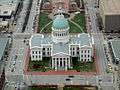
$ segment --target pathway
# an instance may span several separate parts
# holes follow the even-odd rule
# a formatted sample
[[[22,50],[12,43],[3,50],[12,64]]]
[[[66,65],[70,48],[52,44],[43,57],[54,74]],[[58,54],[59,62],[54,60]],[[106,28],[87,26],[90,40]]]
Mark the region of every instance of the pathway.
[[[71,22],[77,26],[79,29],[80,27],[80,29],[83,33],[84,31],[81,26],[74,22],[75,21],[69,20]]]
[[[54,21],[51,21],[43,27],[40,32],[41,33],[47,26],[53,22]]]

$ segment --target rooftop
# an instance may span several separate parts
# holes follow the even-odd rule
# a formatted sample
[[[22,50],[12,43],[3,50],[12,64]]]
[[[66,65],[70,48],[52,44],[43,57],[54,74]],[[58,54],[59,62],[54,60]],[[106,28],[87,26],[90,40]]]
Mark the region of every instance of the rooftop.
[[[52,27],[56,29],[65,29],[69,27],[69,24],[66,18],[64,18],[64,15],[57,15],[55,19],[54,18]]]
[[[120,40],[112,40],[110,41],[113,52],[113,53],[115,57],[120,59]]]
[[[16,6],[17,5],[1,5],[0,8],[0,16],[10,16],[11,15],[14,10],[15,12]]]
[[[6,47],[8,40],[8,38],[1,38],[0,36],[0,61],[4,53],[4,51]]]
[[[17,0],[0,0],[0,5],[3,4],[10,4],[11,3],[15,4],[19,1]]]
[[[102,9],[103,9],[103,13],[108,15],[112,15],[115,14],[113,15],[120,14],[120,0],[100,0],[100,4]]]

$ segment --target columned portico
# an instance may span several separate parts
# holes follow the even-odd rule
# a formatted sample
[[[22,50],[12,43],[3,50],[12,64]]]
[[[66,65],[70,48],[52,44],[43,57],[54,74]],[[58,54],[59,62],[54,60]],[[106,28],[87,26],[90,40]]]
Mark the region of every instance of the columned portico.
[[[58,57],[53,57],[52,60],[52,68],[54,68],[56,70],[68,70],[66,69],[70,68],[70,57],[64,58],[63,56],[62,58]]]

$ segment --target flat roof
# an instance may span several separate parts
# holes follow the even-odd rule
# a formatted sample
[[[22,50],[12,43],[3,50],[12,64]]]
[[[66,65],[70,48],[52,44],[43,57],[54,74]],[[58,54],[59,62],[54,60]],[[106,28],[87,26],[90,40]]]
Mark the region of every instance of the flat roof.
[[[0,21],[0,27],[3,26],[7,26],[8,25],[8,21]]]
[[[113,15],[120,14],[120,0],[100,0],[100,5],[103,10],[103,13],[109,15]]]
[[[4,53],[8,40],[8,38],[1,38],[0,36],[0,61]]]
[[[12,12],[16,10],[16,4],[12,5],[14,4],[10,5],[0,5],[0,16],[9,16],[13,13]]]
[[[16,4],[19,0],[0,0],[0,4],[8,4],[12,3]]]
[[[113,53],[115,58],[119,58],[120,60],[120,40],[112,40],[110,41]]]

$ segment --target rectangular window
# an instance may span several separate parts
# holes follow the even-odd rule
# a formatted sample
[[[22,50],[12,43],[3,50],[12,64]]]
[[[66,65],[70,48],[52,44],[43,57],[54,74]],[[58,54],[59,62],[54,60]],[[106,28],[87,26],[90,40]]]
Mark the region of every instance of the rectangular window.
[[[87,56],[90,57],[90,55]]]
[[[84,52],[86,53],[86,49]]]
[[[83,57],[83,55],[80,56]]]
[[[40,54],[39,57],[40,58],[41,58]]]
[[[33,56],[32,56],[33,58],[35,57]]]
[[[46,49],[49,51],[49,48]]]
[[[76,53],[79,55],[79,52]]]
[[[74,46],[73,49],[74,50],[75,50]]]
[[[34,54],[34,51],[32,51],[32,54]]]
[[[91,50],[88,50],[88,54],[90,51]]]
[[[80,52],[83,53],[83,50]]]
[[[49,52],[46,53],[49,55]]]
[[[45,50],[45,48],[42,49]]]
[[[83,59],[80,60],[83,61]]]
[[[41,54],[40,50],[39,53],[40,54]]]
[[[45,55],[45,52],[43,52],[43,55]]]
[[[83,56],[86,57],[86,55]]]
[[[37,55],[37,50],[36,53]]]
[[[37,59],[37,54],[36,57]]]
[[[77,47],[77,50],[79,50],[79,47]]]
[[[73,52],[73,55],[75,55],[75,52]]]

